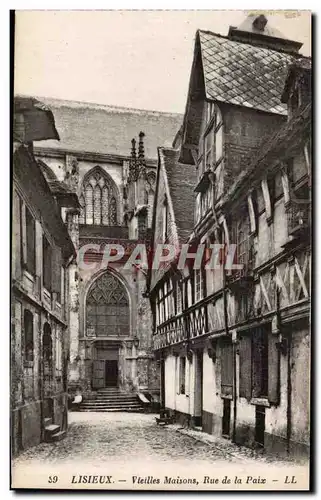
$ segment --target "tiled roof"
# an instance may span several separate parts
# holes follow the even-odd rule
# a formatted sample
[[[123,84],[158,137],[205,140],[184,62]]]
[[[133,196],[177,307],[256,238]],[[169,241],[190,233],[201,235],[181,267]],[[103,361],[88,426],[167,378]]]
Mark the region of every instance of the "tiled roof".
[[[196,170],[194,166],[182,164],[178,162],[179,151],[168,148],[160,148],[160,156],[163,161],[163,165],[166,172],[169,190],[173,206],[175,221],[179,238],[181,242],[186,242],[194,225],[194,207],[195,199],[194,190],[197,180]]]
[[[183,116],[179,114],[117,107],[95,104],[47,98],[41,98],[42,102],[48,105],[52,111],[55,119],[56,127],[60,136],[60,142],[51,140],[39,143],[38,146],[50,147],[62,150],[129,156],[131,147],[131,141],[133,137],[137,138],[140,131],[144,131],[145,156],[150,159],[157,160],[157,146],[170,146],[182,123]]]
[[[293,61],[294,57],[288,54],[269,49],[233,41],[225,37],[208,32],[199,31],[205,86],[206,98],[256,109],[267,112],[282,114],[286,114],[286,105],[281,102],[280,98],[285,82],[288,65]]]

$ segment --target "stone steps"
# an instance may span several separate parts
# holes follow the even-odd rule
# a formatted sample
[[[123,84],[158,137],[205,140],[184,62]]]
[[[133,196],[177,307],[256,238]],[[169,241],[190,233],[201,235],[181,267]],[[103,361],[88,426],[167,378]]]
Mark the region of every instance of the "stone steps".
[[[116,412],[140,412],[144,411],[135,394],[122,392],[117,388],[105,388],[99,390],[96,394],[86,399],[80,404],[79,411]]]
[[[141,407],[135,408],[115,408],[111,407],[105,408],[86,408],[82,407],[77,411],[84,412],[117,412],[136,413],[141,413],[144,411]]]

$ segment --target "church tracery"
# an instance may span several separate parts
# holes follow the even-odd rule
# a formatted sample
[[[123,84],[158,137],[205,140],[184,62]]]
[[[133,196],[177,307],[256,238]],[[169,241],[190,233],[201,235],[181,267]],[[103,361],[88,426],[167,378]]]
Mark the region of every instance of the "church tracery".
[[[109,176],[98,167],[97,167],[85,177],[83,184],[82,191],[79,199],[81,204],[79,224],[100,225],[109,225],[113,226],[118,224],[118,214],[117,199],[115,191],[115,188],[109,178]]]
[[[94,281],[88,293],[86,303],[86,325],[87,335],[90,330],[92,336],[128,336],[130,332],[129,309],[129,301],[127,292],[122,283],[115,276],[107,272]]]

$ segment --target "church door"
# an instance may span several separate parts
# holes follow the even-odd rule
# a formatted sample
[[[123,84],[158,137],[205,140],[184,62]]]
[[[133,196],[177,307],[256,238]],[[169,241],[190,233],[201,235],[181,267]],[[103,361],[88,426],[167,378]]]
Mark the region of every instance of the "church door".
[[[97,360],[93,361],[93,370],[92,385],[93,389],[97,389],[104,388],[105,386],[105,361],[103,360]]]

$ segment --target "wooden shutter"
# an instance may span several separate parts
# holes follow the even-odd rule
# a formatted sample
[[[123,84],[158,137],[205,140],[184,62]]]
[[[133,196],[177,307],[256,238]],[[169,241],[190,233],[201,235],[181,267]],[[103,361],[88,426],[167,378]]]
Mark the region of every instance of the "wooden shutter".
[[[252,363],[251,340],[251,335],[246,335],[240,340],[239,349],[239,360],[240,366],[239,373],[240,377],[239,382],[239,396],[245,398],[249,401],[252,395]]]
[[[252,397],[257,398],[261,396],[261,380],[262,370],[260,346],[261,346],[261,332],[259,328],[256,328],[253,333],[252,338]]]
[[[223,343],[221,353],[221,394],[227,396],[227,395],[232,396],[233,394],[233,351],[232,344]]]
[[[28,266],[27,265],[27,241],[26,220],[26,207],[24,203],[22,201],[21,218],[22,244],[22,262],[24,267]]]
[[[94,361],[93,362],[93,372],[92,385],[93,389],[97,389],[105,387],[105,361],[103,360],[96,360]]]
[[[52,248],[52,274],[51,272],[52,278],[52,292],[53,292],[57,293],[60,297],[61,291],[61,266],[62,262],[61,249],[56,246]]]
[[[13,218],[12,216],[13,224],[13,234],[12,247],[13,269],[14,277],[19,278],[21,277],[22,248],[21,215],[21,207],[22,203],[20,197],[15,190],[13,196]]]
[[[276,335],[269,334],[268,337],[268,398],[270,403],[275,404],[279,404],[280,394],[280,353],[277,348],[276,343],[278,339]]]

